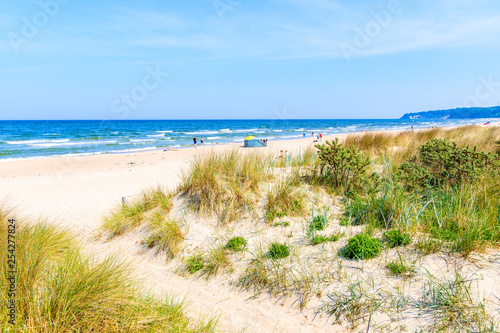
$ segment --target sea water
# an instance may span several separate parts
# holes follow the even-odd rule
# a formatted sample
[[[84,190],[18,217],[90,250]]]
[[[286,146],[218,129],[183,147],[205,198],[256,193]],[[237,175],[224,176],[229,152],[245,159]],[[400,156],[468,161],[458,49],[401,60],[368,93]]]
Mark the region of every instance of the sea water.
[[[250,135],[260,139],[276,140],[297,139],[305,137],[310,139],[313,132],[315,137],[318,133],[325,135],[380,130],[406,130],[412,126],[416,129],[421,128],[461,125],[482,122],[477,119],[441,120],[302,120],[161,120],[107,121],[0,121],[0,161],[68,155],[73,156],[114,153],[121,153],[160,149],[189,147],[193,145],[193,138],[196,137],[199,144],[202,137],[205,145],[211,145],[241,142]]]

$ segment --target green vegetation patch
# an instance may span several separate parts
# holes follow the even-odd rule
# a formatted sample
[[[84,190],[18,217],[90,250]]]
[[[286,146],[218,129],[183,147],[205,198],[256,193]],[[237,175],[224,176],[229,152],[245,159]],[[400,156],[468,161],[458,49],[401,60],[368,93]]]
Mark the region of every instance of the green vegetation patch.
[[[380,252],[382,246],[382,242],[378,239],[374,238],[370,235],[366,233],[360,233],[349,239],[348,244],[344,251],[344,255],[346,258],[358,260],[369,259],[376,257]]]
[[[406,246],[412,243],[412,238],[409,234],[405,233],[400,232],[402,231],[396,230],[390,230],[386,232],[385,231],[383,238],[384,241],[387,246],[391,248],[402,246]]]
[[[247,241],[242,237],[234,237],[230,239],[225,246],[225,248],[237,252],[245,250],[247,246]]]
[[[324,215],[318,215],[313,218],[309,225],[309,229],[311,230],[320,231],[324,230],[328,224],[328,220],[326,216]]]
[[[311,237],[311,244],[314,246],[324,243],[331,242],[335,242],[339,240],[340,238],[340,236],[336,234],[332,234],[334,235],[325,236],[327,235],[315,235]]]
[[[282,259],[288,257],[290,254],[290,249],[288,245],[279,243],[272,243],[270,246],[269,250],[267,255],[271,258],[274,259]]]
[[[204,268],[205,263],[203,257],[201,254],[196,254],[189,257],[186,262],[187,269],[190,274],[193,274]]]

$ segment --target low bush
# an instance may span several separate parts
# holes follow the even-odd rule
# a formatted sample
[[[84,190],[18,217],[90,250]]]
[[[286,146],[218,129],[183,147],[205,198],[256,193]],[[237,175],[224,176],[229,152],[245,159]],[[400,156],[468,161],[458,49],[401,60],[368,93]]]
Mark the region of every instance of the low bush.
[[[268,256],[273,259],[282,259],[288,257],[290,254],[290,250],[288,245],[284,244],[276,243],[272,243],[270,247],[268,252]]]
[[[332,185],[336,188],[343,189],[346,193],[351,188],[356,186],[361,178],[365,175],[365,169],[369,164],[369,158],[363,154],[354,146],[346,147],[338,142],[338,138],[333,141],[326,141],[326,144],[316,145],[315,147],[319,149],[318,156],[320,163],[319,173],[324,177],[324,183]]]
[[[242,237],[234,237],[230,239],[225,246],[225,248],[237,252],[245,250],[247,245],[247,241]]]
[[[344,251],[344,255],[346,258],[360,260],[366,259],[370,259],[376,257],[380,252],[382,245],[381,240],[377,239],[366,233],[362,233],[356,235],[348,240],[348,243]]]
[[[401,179],[405,184],[407,189],[411,191],[420,188],[428,189],[437,187],[448,184],[451,185],[456,185],[477,180],[482,173],[489,172],[498,173],[500,166],[500,157],[496,154],[477,151],[475,146],[472,150],[468,147],[459,147],[455,142],[450,143],[442,139],[432,139],[419,148],[419,153],[410,160],[401,166]]]

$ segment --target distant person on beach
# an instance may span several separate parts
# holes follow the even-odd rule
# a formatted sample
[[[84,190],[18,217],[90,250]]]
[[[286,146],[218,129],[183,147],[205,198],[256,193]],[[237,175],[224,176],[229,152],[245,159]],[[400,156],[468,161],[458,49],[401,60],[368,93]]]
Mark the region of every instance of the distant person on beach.
[[[201,146],[202,145],[204,144],[204,140],[203,137],[201,137],[200,142]]]
[[[196,137],[193,138],[194,146],[196,149],[197,141]]]
[[[314,137],[314,132],[312,132],[311,135],[311,137]]]
[[[306,135],[305,134],[304,132],[303,135],[304,139]]]
[[[279,159],[284,158],[283,150],[280,150],[280,153],[279,158],[281,158]]]
[[[414,132],[414,126],[412,124],[411,129],[411,131]]]
[[[319,137],[320,141],[322,141],[322,134],[320,132]]]

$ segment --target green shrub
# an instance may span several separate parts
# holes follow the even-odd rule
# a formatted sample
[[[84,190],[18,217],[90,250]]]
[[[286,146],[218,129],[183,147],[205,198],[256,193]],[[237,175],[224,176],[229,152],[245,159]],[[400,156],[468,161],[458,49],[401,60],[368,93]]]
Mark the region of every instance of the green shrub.
[[[500,140],[496,140],[498,141],[495,141],[496,147],[497,145],[496,150],[496,152],[499,156],[500,154]]]
[[[320,174],[323,175],[325,183],[331,184],[336,188],[342,188],[347,192],[350,188],[357,184],[360,179],[365,175],[365,169],[369,164],[369,158],[360,152],[356,147],[352,146],[346,148],[344,145],[338,143],[338,137],[333,141],[326,141],[326,144],[316,145],[315,147],[319,149],[318,156],[320,160]]]
[[[392,248],[396,247],[409,245],[412,241],[412,239],[410,235],[405,233],[402,233],[398,230],[390,230],[386,232],[385,232],[383,238],[388,247]]]
[[[376,257],[380,252],[382,244],[380,240],[373,237],[366,233],[362,233],[354,236],[355,237],[350,238],[344,252],[344,256],[350,259],[357,259],[355,260],[364,259],[370,259]]]
[[[199,254],[195,254],[188,258],[186,264],[188,270],[190,274],[193,274],[200,270],[205,266],[203,257]]]
[[[229,249],[237,252],[245,250],[247,245],[247,241],[242,237],[234,237],[230,239],[225,246],[226,249]]]
[[[421,188],[427,189],[441,186],[446,184],[455,185],[476,180],[485,171],[497,173],[500,166],[500,157],[492,153],[479,152],[475,146],[472,150],[468,147],[458,147],[455,142],[450,143],[442,139],[433,139],[421,146],[418,154],[400,167],[401,172],[401,178],[409,191]]]
[[[280,259],[288,257],[290,254],[290,250],[288,245],[284,244],[276,243],[272,243],[270,247],[268,252],[268,256],[273,259]]]
[[[272,226],[276,227],[280,226],[282,227],[286,227],[290,226],[290,223],[286,221],[284,222],[278,222],[274,223],[274,225]]]

